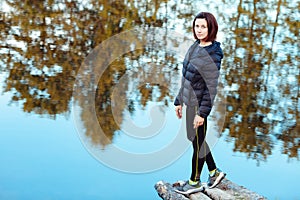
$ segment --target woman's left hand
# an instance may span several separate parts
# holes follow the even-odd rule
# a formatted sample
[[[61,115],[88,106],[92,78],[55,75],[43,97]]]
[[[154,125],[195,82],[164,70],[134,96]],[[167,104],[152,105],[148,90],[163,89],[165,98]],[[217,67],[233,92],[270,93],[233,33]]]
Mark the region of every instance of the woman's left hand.
[[[193,126],[194,124],[194,129],[198,128],[198,127],[203,125],[204,121],[204,118],[203,118],[198,115],[196,115],[194,119]]]

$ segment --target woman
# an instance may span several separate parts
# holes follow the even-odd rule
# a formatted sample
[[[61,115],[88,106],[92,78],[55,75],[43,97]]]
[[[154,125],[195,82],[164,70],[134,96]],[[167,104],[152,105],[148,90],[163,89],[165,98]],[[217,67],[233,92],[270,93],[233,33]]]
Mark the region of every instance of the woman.
[[[207,144],[205,138],[207,127],[207,118],[212,108],[214,99],[216,95],[220,67],[223,54],[220,43],[216,41],[216,37],[218,30],[218,25],[216,19],[211,13],[205,12],[200,12],[195,18],[193,22],[193,33],[196,40],[187,52],[183,63],[181,87],[174,103],[176,114],[179,119],[182,117],[182,107],[184,103],[187,106],[186,111],[186,126],[187,136],[193,145],[192,170],[190,178],[185,184],[183,188],[183,191],[193,190],[201,187],[200,177],[203,166],[206,161],[209,171],[208,186],[213,187],[220,183],[226,174],[216,167],[213,157]]]

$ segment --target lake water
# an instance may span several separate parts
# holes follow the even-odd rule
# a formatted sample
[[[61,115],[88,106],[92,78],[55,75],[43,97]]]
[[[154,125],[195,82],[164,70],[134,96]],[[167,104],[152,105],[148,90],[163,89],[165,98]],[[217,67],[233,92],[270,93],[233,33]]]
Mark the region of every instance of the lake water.
[[[185,123],[175,117],[173,102],[179,88],[182,59],[187,49],[193,40],[190,28],[194,15],[205,9],[214,13],[219,23],[218,39],[222,44],[224,55],[221,72],[219,91],[214,109],[209,119],[209,130],[208,139],[218,166],[228,174],[227,178],[270,199],[300,199],[300,193],[297,186],[300,175],[299,149],[300,145],[299,113],[300,109],[299,92],[300,79],[299,54],[299,13],[295,8],[299,7],[299,1],[208,1],[204,3],[200,1],[114,1],[105,2],[93,0],[87,1],[58,1],[31,2],[1,0],[0,5],[0,138],[0,199],[160,199],[154,188],[154,184],[162,179],[171,182],[187,179],[190,173],[191,148],[184,131]],[[207,181],[207,170],[205,166],[200,180]]]

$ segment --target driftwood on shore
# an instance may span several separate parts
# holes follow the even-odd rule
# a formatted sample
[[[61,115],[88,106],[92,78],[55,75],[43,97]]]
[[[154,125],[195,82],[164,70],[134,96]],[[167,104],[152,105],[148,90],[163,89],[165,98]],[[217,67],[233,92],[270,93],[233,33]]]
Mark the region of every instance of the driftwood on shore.
[[[157,182],[154,186],[159,196],[164,200],[220,200],[265,200],[266,198],[256,193],[234,183],[225,178],[216,188],[210,189],[203,182],[204,190],[205,191],[196,193],[189,195],[183,195],[174,191],[181,188],[184,181],[179,181],[172,184],[162,181]]]

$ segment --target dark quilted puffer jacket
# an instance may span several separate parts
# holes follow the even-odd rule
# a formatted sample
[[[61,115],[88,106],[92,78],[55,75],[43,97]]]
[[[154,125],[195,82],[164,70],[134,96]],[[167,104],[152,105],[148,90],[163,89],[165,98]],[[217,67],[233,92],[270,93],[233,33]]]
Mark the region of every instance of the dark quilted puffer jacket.
[[[182,75],[181,87],[177,96],[175,100],[174,105],[181,105],[185,104],[189,106],[199,106],[198,115],[204,118],[208,117],[212,107],[214,99],[217,93],[217,89],[220,66],[221,66],[221,61],[223,57],[223,53],[219,42],[214,41],[211,45],[204,47],[199,46],[200,41],[198,39],[189,49],[185,56],[183,64]]]

